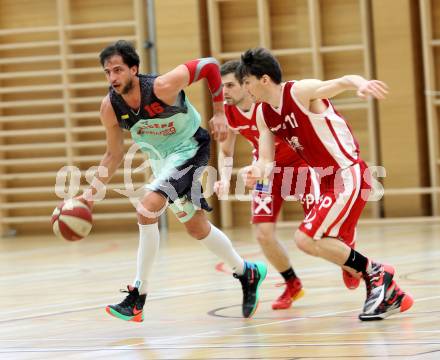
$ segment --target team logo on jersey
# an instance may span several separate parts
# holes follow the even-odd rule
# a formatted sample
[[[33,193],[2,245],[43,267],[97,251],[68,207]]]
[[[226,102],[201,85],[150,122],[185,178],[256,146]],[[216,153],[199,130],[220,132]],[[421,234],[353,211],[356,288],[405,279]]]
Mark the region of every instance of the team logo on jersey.
[[[253,201],[252,205],[253,209],[253,216],[271,216],[273,212],[272,208],[273,206],[273,199],[272,195],[260,192],[254,192],[253,195]]]
[[[318,208],[315,207],[310,210],[306,216],[303,222],[304,224],[310,223],[314,221],[317,215],[317,212],[321,210],[321,209],[325,209],[330,208],[333,204],[334,203],[333,199],[329,196],[325,196],[321,195],[319,199],[319,204]]]
[[[147,122],[143,125],[137,130],[137,135],[158,135],[167,136],[176,133],[176,129],[174,125],[174,121],[169,122],[161,124],[160,123],[156,123],[150,124]]]
[[[296,150],[303,150],[303,146],[300,143],[298,137],[294,136],[291,137],[291,138],[287,140],[291,147],[292,147]]]

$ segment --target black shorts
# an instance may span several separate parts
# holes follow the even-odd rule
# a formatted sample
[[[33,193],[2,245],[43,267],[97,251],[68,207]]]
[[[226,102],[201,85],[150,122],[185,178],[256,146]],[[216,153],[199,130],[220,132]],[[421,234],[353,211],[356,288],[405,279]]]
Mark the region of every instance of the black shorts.
[[[187,198],[198,208],[208,211],[213,211],[203,196],[203,189],[199,179],[208,163],[210,155],[210,136],[207,130],[200,127],[192,137],[200,144],[195,155],[180,166],[178,166],[168,179],[159,182],[153,191],[162,194],[171,204],[179,198]]]

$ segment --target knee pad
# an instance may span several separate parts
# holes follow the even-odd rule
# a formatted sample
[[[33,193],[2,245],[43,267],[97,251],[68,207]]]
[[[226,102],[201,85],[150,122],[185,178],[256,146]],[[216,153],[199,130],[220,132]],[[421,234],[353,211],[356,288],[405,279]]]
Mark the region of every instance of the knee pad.
[[[197,210],[197,209],[193,203],[190,201],[186,195],[182,197],[177,199],[169,206],[170,208],[176,216],[178,220],[182,223],[185,223],[189,221],[195,214]]]

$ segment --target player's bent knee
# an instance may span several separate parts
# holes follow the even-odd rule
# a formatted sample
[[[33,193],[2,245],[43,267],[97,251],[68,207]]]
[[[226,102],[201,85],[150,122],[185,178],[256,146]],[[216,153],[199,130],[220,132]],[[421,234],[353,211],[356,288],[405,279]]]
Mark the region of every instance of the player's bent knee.
[[[155,192],[149,191],[142,199],[139,203],[136,208],[137,215],[138,217],[139,223],[144,224],[154,223],[157,222],[158,217],[162,214],[166,207],[166,200],[164,196]]]
[[[138,221],[141,224],[151,224],[157,222],[161,212],[159,208],[159,211],[156,207],[152,206],[148,206],[148,204],[145,205],[141,203],[140,202],[136,209]]]
[[[296,244],[299,249],[306,253],[310,255],[317,256],[317,251],[315,241],[310,237],[298,229],[295,233],[294,238]]]
[[[262,246],[268,246],[274,243],[275,242],[275,238],[273,233],[269,231],[262,231],[264,230],[257,229],[256,236],[258,243]]]
[[[263,247],[269,246],[274,243],[274,238],[266,234],[257,234],[257,240],[259,244]]]

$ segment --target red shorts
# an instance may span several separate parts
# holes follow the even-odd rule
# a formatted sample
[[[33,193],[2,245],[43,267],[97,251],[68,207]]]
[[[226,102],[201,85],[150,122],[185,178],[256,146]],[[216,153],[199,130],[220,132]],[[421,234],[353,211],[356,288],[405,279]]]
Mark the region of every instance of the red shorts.
[[[276,222],[283,202],[288,196],[294,196],[301,201],[305,216],[314,204],[314,199],[319,196],[319,184],[314,174],[313,170],[306,166],[302,167],[287,167],[279,168],[279,172],[274,173],[268,183],[256,187],[252,194],[252,216],[251,223],[272,223]]]
[[[315,239],[320,239],[324,237],[331,237],[340,239],[349,245],[354,241],[356,225],[368,198],[371,188],[370,173],[366,164],[363,161],[350,167],[339,171],[335,174],[329,175],[322,177],[320,186],[321,192],[319,201],[314,205],[301,224],[299,229],[309,236]]]

